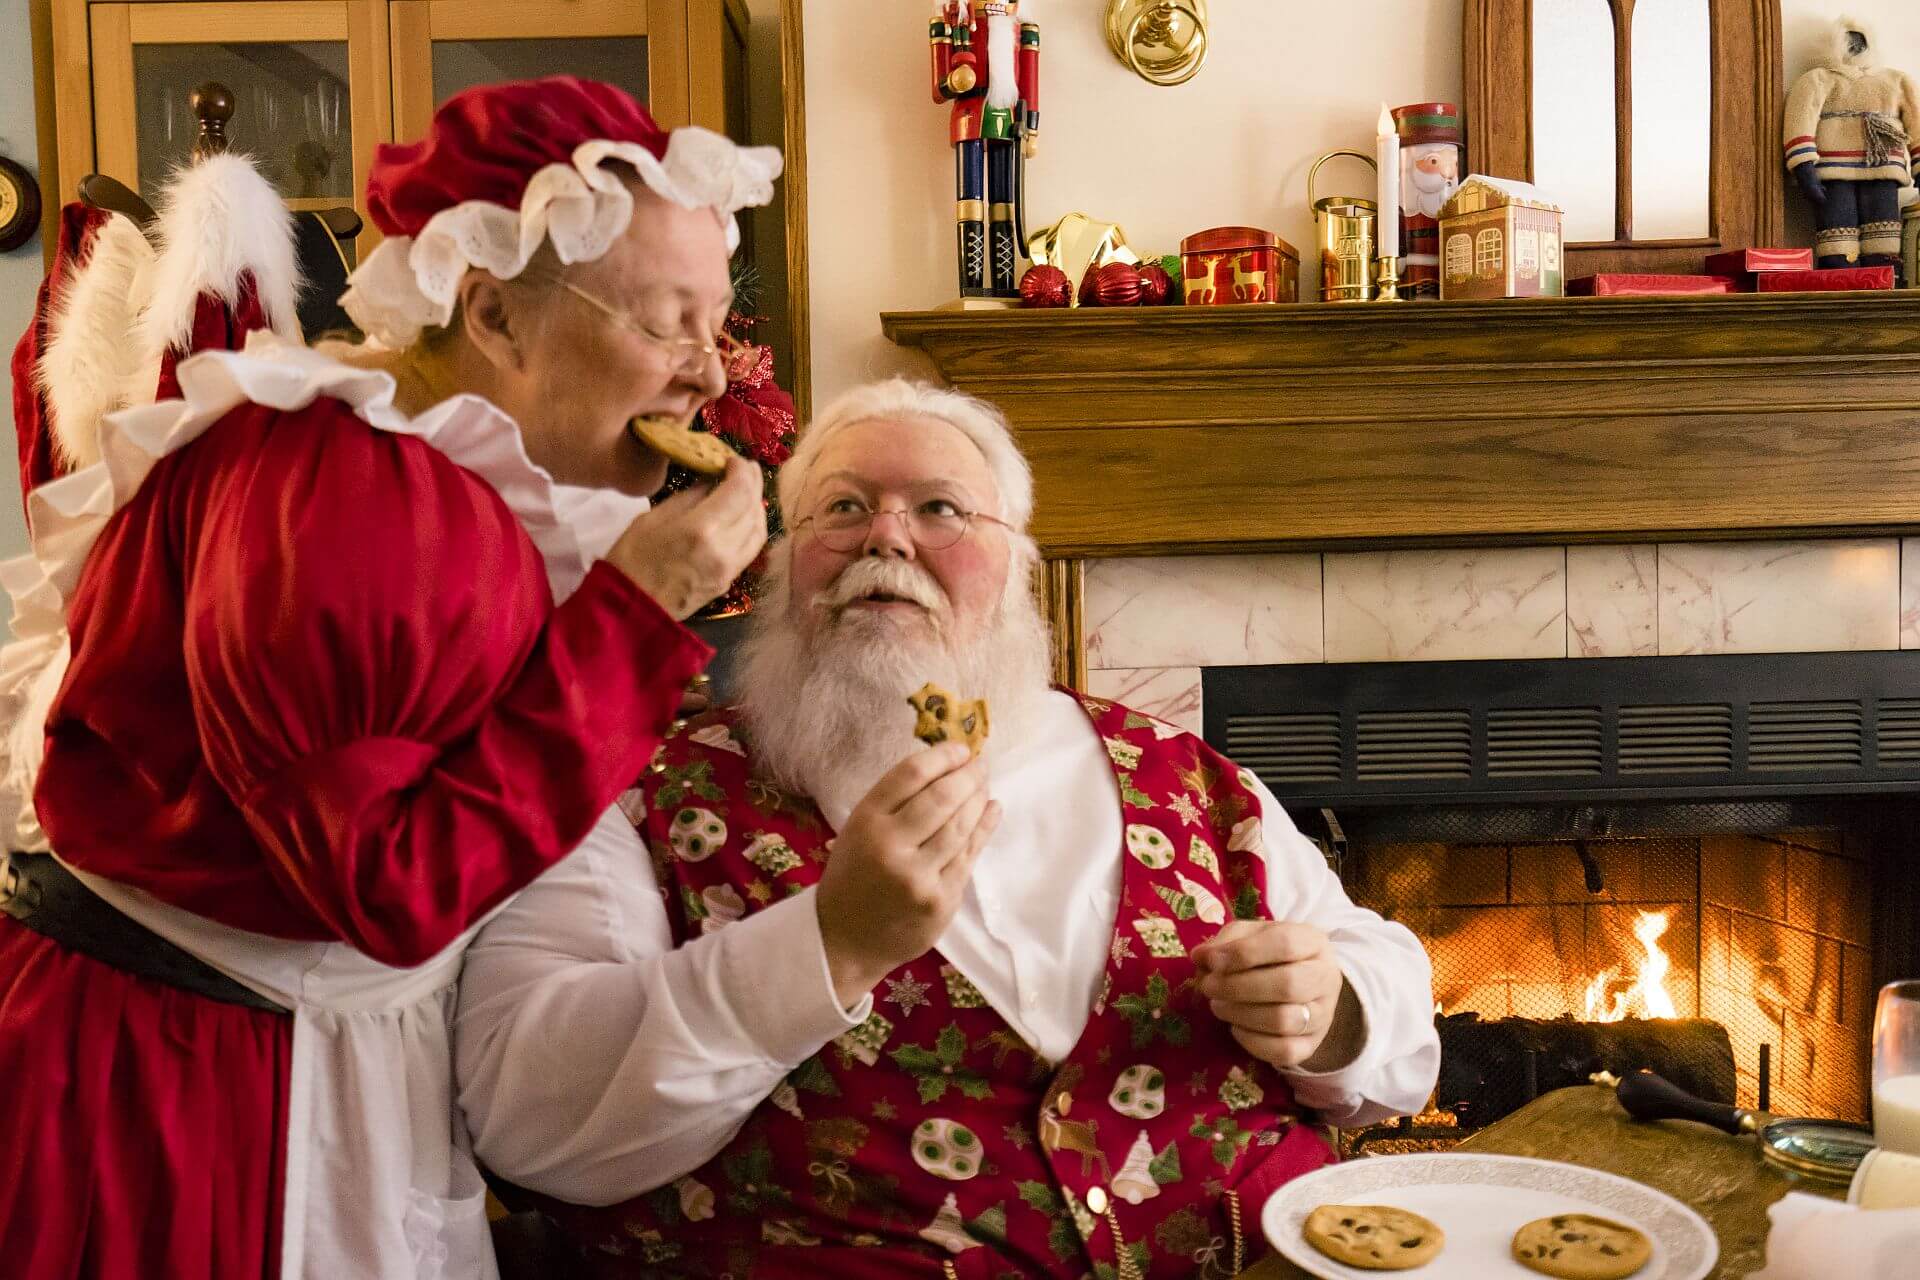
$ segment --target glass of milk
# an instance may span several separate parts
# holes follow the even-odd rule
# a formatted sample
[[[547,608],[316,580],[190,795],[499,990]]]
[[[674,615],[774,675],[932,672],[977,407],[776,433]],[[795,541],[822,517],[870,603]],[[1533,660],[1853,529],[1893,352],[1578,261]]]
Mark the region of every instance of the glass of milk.
[[[1874,1024],[1873,1109],[1876,1142],[1884,1149],[1920,1157],[1920,979],[1888,983],[1879,994]]]

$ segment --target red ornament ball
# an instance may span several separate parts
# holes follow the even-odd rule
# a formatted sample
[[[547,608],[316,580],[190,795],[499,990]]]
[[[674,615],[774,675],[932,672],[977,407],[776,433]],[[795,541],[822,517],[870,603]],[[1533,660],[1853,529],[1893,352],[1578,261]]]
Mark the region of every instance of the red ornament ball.
[[[1141,305],[1150,306],[1166,305],[1172,299],[1173,281],[1167,270],[1158,263],[1150,263],[1139,268],[1141,287]]]
[[[1024,307],[1032,308],[1055,308],[1071,306],[1073,297],[1072,282],[1065,272],[1056,266],[1036,265],[1027,270],[1022,277],[1019,285]]]
[[[1140,304],[1142,296],[1141,272],[1134,265],[1122,262],[1110,262],[1088,272],[1082,283],[1081,304],[1105,307],[1130,307]]]

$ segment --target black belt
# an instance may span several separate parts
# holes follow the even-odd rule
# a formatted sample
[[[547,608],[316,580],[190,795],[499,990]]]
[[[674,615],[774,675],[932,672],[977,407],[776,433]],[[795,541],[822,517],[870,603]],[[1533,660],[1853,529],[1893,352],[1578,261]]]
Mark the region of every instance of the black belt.
[[[0,911],[29,929],[118,970],[220,1002],[285,1014],[292,1011],[239,983],[130,918],[97,895],[50,855],[15,852],[0,856]]]

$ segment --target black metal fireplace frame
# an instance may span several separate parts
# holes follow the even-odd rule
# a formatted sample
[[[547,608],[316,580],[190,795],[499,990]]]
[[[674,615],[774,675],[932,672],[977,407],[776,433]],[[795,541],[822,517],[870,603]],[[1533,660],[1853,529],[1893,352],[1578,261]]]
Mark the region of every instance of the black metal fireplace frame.
[[[1202,672],[1204,738],[1260,777],[1304,829],[1329,849],[1409,842],[1554,842],[1664,834],[1765,834],[1816,827],[1846,829],[1873,869],[1873,969],[1883,978],[1920,972],[1920,652],[1876,652],[1593,659],[1322,664],[1206,668]]]
[[[1283,803],[1305,807],[1461,804],[1555,805],[1920,792],[1920,651],[1593,659],[1320,664],[1204,668],[1204,737],[1260,777]]]

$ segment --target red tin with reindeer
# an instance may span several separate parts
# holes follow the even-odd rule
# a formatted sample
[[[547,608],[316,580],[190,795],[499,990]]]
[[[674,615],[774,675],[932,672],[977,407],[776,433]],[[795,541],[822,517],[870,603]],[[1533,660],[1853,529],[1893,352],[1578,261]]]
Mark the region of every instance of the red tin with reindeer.
[[[1299,251],[1270,231],[1244,226],[1226,226],[1199,232],[1181,241],[1185,305],[1228,305],[1298,301]]]

